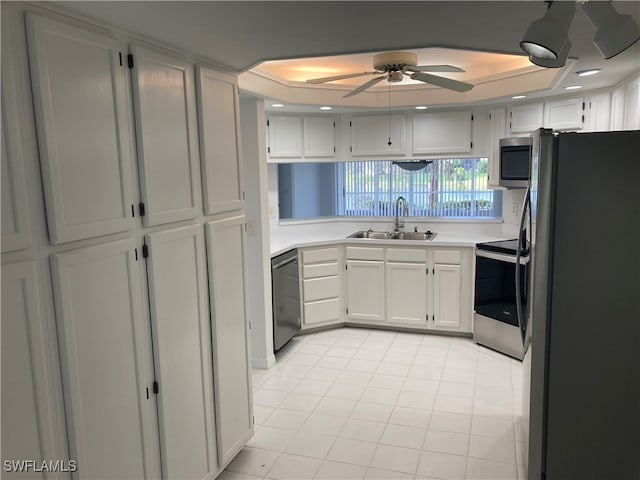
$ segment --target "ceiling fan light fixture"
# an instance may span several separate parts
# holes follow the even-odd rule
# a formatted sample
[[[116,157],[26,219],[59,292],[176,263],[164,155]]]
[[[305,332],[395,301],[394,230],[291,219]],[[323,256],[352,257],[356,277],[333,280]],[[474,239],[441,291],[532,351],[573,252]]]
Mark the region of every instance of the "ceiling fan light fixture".
[[[521,48],[531,57],[554,60],[558,59],[567,40],[568,31],[575,12],[575,2],[571,1],[552,1],[549,5],[543,17],[532,22],[527,29],[520,43]]]
[[[560,68],[565,65],[569,50],[570,50],[572,45],[568,38],[560,51],[557,58],[553,59],[533,56],[530,56],[529,59],[535,65],[547,68]]]
[[[622,15],[616,12],[611,3],[606,1],[591,1],[583,3],[582,8],[592,24],[596,29],[594,40],[594,44],[605,59],[608,59],[620,54],[640,39],[640,27],[630,15]]]

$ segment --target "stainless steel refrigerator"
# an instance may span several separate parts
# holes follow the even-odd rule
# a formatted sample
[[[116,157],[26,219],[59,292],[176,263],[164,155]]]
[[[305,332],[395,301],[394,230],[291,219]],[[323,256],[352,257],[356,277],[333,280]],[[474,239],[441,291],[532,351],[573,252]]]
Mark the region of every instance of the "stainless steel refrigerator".
[[[530,190],[527,195],[533,224],[531,286],[527,329],[523,334],[526,352],[524,359],[524,407],[519,432],[523,454],[521,463],[528,463],[528,480],[640,479],[640,131],[553,134],[548,129],[534,133]],[[523,216],[522,226],[529,223]]]

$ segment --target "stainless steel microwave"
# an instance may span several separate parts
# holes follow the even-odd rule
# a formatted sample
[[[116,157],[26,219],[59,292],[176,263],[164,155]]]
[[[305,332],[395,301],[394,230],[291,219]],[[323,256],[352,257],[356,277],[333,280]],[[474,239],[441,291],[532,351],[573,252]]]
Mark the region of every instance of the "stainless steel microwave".
[[[525,188],[529,185],[531,161],[532,145],[532,140],[530,136],[527,137],[520,137],[504,138],[499,140],[499,167],[500,174],[499,181],[499,185],[508,188]]]

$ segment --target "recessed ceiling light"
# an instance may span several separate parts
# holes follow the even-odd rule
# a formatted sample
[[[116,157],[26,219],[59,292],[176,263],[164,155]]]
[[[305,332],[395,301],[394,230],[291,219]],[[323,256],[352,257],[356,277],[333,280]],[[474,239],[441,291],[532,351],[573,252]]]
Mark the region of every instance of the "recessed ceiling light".
[[[425,110],[429,107],[425,106],[416,106],[415,109],[418,110]]]
[[[332,110],[332,107],[330,106],[324,106],[320,107],[320,110]]]
[[[589,70],[584,70],[576,72],[578,76],[582,76],[580,77],[586,76],[590,76],[598,73],[602,70],[600,69],[587,69]]]
[[[572,86],[568,86],[564,88],[567,90],[576,90],[582,88],[582,86],[580,85],[574,85]]]
[[[512,96],[512,99],[519,99],[526,98],[526,95],[515,95],[517,96]]]
[[[276,104],[271,104],[271,107],[277,108],[281,108],[285,106],[284,105],[279,103],[274,103]]]

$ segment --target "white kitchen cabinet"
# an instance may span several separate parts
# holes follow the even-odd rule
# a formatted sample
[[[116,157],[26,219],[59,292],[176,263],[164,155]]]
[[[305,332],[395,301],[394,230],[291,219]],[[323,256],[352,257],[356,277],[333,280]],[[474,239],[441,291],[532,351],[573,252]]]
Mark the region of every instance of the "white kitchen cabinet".
[[[583,97],[576,97],[576,98],[548,101],[544,103],[544,128],[550,128],[556,130],[577,130],[582,128],[584,120],[583,112],[585,104]]]
[[[199,164],[197,138],[197,121],[194,90],[194,65],[190,62],[162,51],[134,44],[131,48],[133,59],[132,76],[141,194],[145,212],[143,219],[146,226],[163,224],[197,217],[199,203],[198,172]]]
[[[386,298],[387,314],[386,319],[389,324],[411,327],[425,328],[427,323],[427,276],[426,263],[410,263],[386,262]]]
[[[511,106],[509,113],[509,128],[510,134],[529,133],[543,126],[543,103],[536,103],[534,104],[521,105]]]
[[[613,91],[611,95],[611,131],[618,131],[624,129],[625,117],[625,86],[623,85]]]
[[[152,233],[147,236],[148,253],[147,264],[151,319],[154,347],[154,363],[159,392],[157,397],[163,472],[167,478],[180,478],[201,479],[217,473],[216,442],[212,378],[211,334],[207,301],[207,285],[202,232],[199,225],[185,227]]]
[[[640,77],[638,77],[626,84],[625,99],[625,104],[624,126],[625,130],[633,130],[640,129]]]
[[[106,34],[80,28],[28,13],[27,18],[29,53],[39,148],[50,240],[53,244],[124,231],[132,227],[132,151],[124,68],[121,64],[121,42]]]
[[[68,458],[66,451],[61,452],[61,445],[56,445],[57,437],[53,414],[59,405],[52,393],[54,378],[50,371],[52,367],[47,351],[47,330],[40,306],[35,264],[29,260],[2,266],[2,344],[1,348],[2,408],[2,460],[32,459],[39,466],[43,460]],[[3,478],[12,479],[24,478],[24,473],[3,471]]]
[[[303,153],[305,158],[333,158],[335,155],[335,119],[332,117],[303,117],[303,129],[304,149]]]
[[[432,271],[433,275],[432,280],[433,284],[431,288],[432,302],[432,309],[427,328],[435,330],[471,333],[472,329],[473,275],[472,260],[473,262],[472,248],[448,249],[439,248],[431,251]]]
[[[499,140],[506,137],[506,110],[502,108],[491,109],[489,115],[490,145],[488,160],[488,176],[487,183],[490,188],[504,189],[499,185],[500,177],[500,149]]]
[[[461,265],[434,264],[434,280],[433,327],[451,330],[459,330],[462,326],[461,304],[462,296],[462,286]]]
[[[472,113],[468,110],[458,112],[446,112],[417,114],[413,116],[413,146],[412,151],[414,155],[426,154],[428,155],[444,153],[467,153],[471,151],[471,135]]]
[[[208,68],[197,65],[197,81],[200,149],[202,170],[204,208],[205,214],[214,214],[242,209],[244,205],[240,155],[238,87],[236,78],[218,73]]]
[[[1,186],[2,192],[1,204],[2,238],[1,244],[2,252],[14,251],[26,248],[31,245],[30,232],[27,210],[26,187],[24,167],[23,141],[19,127],[19,111],[16,103],[18,98],[14,83],[13,69],[8,64],[2,68],[1,96],[2,116],[1,121],[2,125],[0,134],[1,152],[1,168],[0,173],[2,182]],[[3,38],[3,48],[7,48],[4,43],[11,40]]]
[[[347,246],[346,251],[347,321],[359,321],[377,324],[385,321],[385,274],[384,247],[365,247]]]
[[[301,158],[303,154],[302,133],[302,119],[298,116],[289,116],[271,115],[267,121],[268,133],[268,153],[270,158]]]
[[[393,114],[391,115],[363,115],[353,116],[350,123],[351,133],[351,156],[405,155],[406,132],[405,129],[406,118],[404,114]]]
[[[63,375],[70,458],[77,460],[79,478],[160,478],[156,402],[152,390],[154,381],[149,323],[142,315],[140,265],[136,259],[135,244],[132,240],[123,240],[58,254],[52,256],[53,281],[62,371]]]
[[[598,131],[610,131],[611,116],[611,96],[609,92],[590,96],[585,99],[585,121],[583,131],[593,132]]]
[[[342,273],[344,269],[339,247],[331,247],[303,249],[299,252],[302,262],[301,272],[302,276],[302,329],[312,327],[332,325],[343,322],[342,310],[342,300],[343,296]]]
[[[245,236],[244,231],[245,217],[237,216],[207,223],[205,226],[206,234],[213,349],[213,375],[217,436],[218,460],[221,468],[225,467],[242,448],[253,434],[253,414],[249,342],[249,325],[246,317],[245,294]]]

